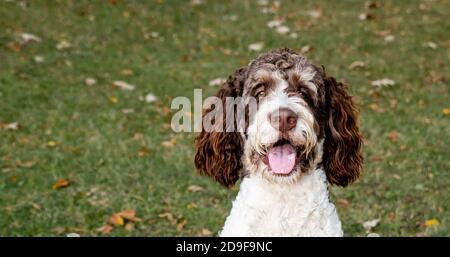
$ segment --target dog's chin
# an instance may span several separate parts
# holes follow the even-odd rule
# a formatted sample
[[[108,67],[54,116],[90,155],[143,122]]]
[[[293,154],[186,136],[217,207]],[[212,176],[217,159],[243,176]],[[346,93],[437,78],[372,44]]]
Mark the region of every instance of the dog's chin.
[[[269,145],[265,146],[265,154],[261,155],[261,160],[265,168],[266,176],[268,175],[272,177],[290,177],[295,176],[296,173],[301,172],[301,163],[304,156],[304,146],[294,144],[291,140],[285,139],[281,139],[274,143]]]

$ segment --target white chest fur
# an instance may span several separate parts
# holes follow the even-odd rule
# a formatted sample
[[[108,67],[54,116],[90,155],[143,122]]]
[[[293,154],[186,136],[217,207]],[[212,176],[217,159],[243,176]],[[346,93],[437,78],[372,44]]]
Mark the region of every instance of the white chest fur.
[[[244,178],[240,186],[240,190],[235,200],[231,211],[219,236],[343,236],[341,225],[334,205],[329,201],[326,177],[323,170],[317,169],[303,175],[296,183],[288,185],[284,184],[271,183],[264,179],[256,176]]]

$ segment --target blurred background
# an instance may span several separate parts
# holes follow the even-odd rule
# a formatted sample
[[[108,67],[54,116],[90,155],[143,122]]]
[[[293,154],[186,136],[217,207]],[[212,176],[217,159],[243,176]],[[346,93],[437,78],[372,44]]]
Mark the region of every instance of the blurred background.
[[[137,1],[32,1],[0,0],[0,236],[64,236],[68,234],[110,236],[214,236],[223,224],[238,188],[226,190],[208,178],[197,175],[193,163],[195,133],[173,133],[169,126],[173,112],[170,107],[172,97],[186,96],[193,100],[193,88],[203,88],[204,97],[215,93],[223,79],[261,53],[281,47],[289,47],[306,56],[316,64],[325,66],[328,73],[348,83],[361,108],[361,128],[365,138],[364,154],[365,158],[364,174],[356,183],[344,189],[332,186],[329,197],[335,202],[347,236],[363,236],[374,233],[384,236],[448,236],[450,232],[450,175],[449,171],[450,119],[449,77],[450,71],[450,4],[449,0],[381,1],[296,1],[292,0],[224,1],[200,0],[185,1],[165,0]]]

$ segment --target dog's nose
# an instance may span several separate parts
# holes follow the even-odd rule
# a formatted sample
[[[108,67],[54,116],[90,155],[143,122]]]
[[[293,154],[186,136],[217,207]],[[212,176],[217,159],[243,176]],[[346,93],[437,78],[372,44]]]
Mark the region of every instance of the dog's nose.
[[[269,119],[271,126],[280,131],[281,132],[286,132],[296,127],[298,117],[297,114],[288,108],[281,108],[276,111],[269,114]]]

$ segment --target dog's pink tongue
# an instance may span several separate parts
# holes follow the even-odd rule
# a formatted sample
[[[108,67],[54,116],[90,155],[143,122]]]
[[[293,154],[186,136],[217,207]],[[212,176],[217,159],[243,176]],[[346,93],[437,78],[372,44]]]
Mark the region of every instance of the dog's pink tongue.
[[[268,153],[268,159],[269,165],[272,171],[277,174],[289,174],[293,169],[295,165],[296,157],[296,153],[294,148],[289,144],[285,144],[283,145],[271,148]]]

